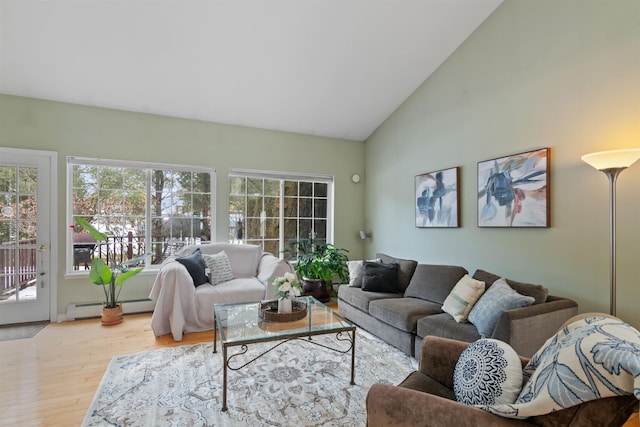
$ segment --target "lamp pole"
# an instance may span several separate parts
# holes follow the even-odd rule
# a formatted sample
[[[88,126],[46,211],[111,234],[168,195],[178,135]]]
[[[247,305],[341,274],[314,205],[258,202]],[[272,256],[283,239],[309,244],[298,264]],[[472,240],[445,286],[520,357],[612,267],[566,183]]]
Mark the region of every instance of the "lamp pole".
[[[619,175],[622,171],[640,159],[640,148],[633,148],[635,149],[614,150],[599,152],[583,155],[581,159],[591,166],[605,174],[608,178],[610,186],[610,282],[610,314],[616,317],[616,182]]]
[[[610,268],[610,314],[616,317],[616,182],[619,174],[626,168],[623,167],[619,168],[610,168],[601,170],[608,178],[610,186],[610,195],[609,199],[610,203]]]

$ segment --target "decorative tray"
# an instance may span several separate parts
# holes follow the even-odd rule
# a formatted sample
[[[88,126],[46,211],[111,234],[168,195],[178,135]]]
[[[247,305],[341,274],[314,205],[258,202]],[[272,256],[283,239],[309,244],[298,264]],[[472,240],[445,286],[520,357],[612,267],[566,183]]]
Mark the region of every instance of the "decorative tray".
[[[292,313],[278,313],[278,300],[263,301],[260,306],[260,317],[263,321],[272,322],[286,322],[300,320],[307,316],[307,306],[306,302],[294,300],[292,302]]]

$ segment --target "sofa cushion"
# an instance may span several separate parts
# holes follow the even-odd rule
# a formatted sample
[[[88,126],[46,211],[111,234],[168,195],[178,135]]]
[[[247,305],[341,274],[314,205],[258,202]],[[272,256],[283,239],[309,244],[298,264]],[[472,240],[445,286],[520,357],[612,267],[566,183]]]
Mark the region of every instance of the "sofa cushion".
[[[339,299],[356,308],[367,313],[369,312],[369,305],[371,301],[379,299],[394,298],[402,297],[401,293],[392,294],[388,293],[368,292],[364,291],[360,288],[351,287],[348,285],[342,285],[338,287],[338,297]]]
[[[234,278],[230,261],[225,251],[220,252],[212,255],[206,254],[202,255],[205,264],[209,271],[209,282],[214,285],[231,280]]]
[[[204,262],[202,256],[200,249],[196,249],[193,253],[187,256],[176,258],[176,261],[181,264],[184,265],[192,279],[195,287],[197,287],[203,284],[208,282],[208,278],[205,272],[206,267]]]
[[[485,291],[485,283],[481,281],[472,278],[466,273],[458,282],[445,300],[441,310],[451,315],[458,322],[466,322],[469,313],[477,301]]]
[[[369,314],[374,317],[398,329],[408,332],[415,333],[417,326],[417,321],[426,316],[442,313],[441,306],[435,303],[415,298],[403,297],[405,298],[378,299],[370,302],[369,307]]]
[[[469,405],[490,405],[511,404],[515,402],[522,388],[523,378],[522,366],[518,354],[505,342],[493,339],[481,339],[470,344],[461,354],[456,364],[454,372],[454,391],[457,401]]]
[[[362,290],[365,291],[376,292],[395,293],[399,292],[398,283],[398,264],[394,263],[390,264],[365,261],[363,262],[362,285]]]
[[[440,304],[443,304],[445,300],[451,291],[458,282],[468,271],[462,267],[458,266],[418,264],[409,284],[405,291],[405,296],[423,299]]]
[[[481,338],[477,330],[473,324],[469,323],[459,323],[454,320],[453,317],[446,313],[442,313],[420,318],[417,323],[417,335],[422,338],[431,335],[445,338],[454,339],[462,341],[471,342]]]
[[[512,289],[523,295],[534,297],[535,301],[534,304],[540,304],[546,302],[548,294],[548,289],[542,285],[531,284],[515,281],[510,279],[506,279],[507,282]],[[502,277],[480,269],[475,271],[472,277],[478,280],[484,281],[488,289],[496,280]]]
[[[395,258],[385,254],[379,253],[375,255],[381,262],[389,264],[394,263],[398,263],[398,285],[401,291],[405,290],[409,284],[411,279],[418,264],[416,260],[403,259]]]
[[[485,292],[475,305],[469,314],[468,319],[477,328],[480,335],[484,338],[490,337],[503,311],[532,305],[534,301],[533,297],[522,295],[511,288],[507,283],[505,279],[499,279],[492,284]]]

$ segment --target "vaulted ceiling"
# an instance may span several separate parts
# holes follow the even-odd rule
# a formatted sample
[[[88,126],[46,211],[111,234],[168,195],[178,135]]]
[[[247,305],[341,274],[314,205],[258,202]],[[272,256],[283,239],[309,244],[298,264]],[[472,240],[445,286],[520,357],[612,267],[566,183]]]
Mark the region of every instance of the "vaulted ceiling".
[[[364,141],[492,12],[503,0],[97,0],[0,0],[0,93],[222,123]]]

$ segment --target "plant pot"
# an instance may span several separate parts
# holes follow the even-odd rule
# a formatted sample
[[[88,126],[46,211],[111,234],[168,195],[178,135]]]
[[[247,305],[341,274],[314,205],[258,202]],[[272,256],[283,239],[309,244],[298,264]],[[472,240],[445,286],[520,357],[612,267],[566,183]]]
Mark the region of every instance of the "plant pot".
[[[328,285],[324,280],[320,279],[313,279],[303,278],[303,290],[305,296],[312,296],[321,302],[325,303],[330,301],[332,289],[331,284]]]
[[[110,326],[122,323],[123,319],[122,305],[118,305],[114,308],[109,308],[103,307],[101,317],[103,326]]]

